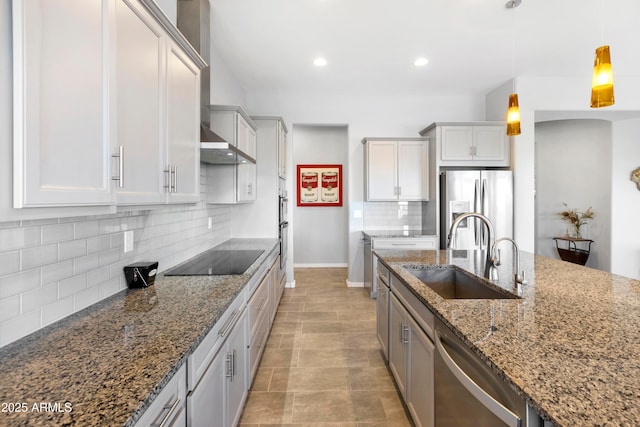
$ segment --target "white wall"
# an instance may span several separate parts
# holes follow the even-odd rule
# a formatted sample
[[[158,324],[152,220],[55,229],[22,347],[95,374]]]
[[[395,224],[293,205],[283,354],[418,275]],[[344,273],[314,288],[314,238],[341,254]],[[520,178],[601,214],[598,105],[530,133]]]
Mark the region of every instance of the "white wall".
[[[618,121],[613,123],[613,150],[611,194],[613,200],[611,230],[613,241],[611,252],[611,270],[617,274],[640,279],[640,225],[637,220],[640,209],[640,191],[630,179],[631,172],[640,166],[640,145],[639,141],[640,129],[640,119]]]
[[[348,182],[345,178],[348,174],[349,168],[347,151],[348,145],[348,130],[346,126],[328,126],[294,125],[292,135],[293,143],[291,147],[293,161],[292,176],[291,180],[296,183],[296,164],[342,164],[343,206],[325,207],[297,206],[297,188],[292,191],[289,196],[292,203],[293,233],[293,258],[295,266],[346,266],[348,262],[348,206],[345,202],[348,198]]]
[[[293,129],[293,124],[347,124],[349,129],[348,151],[349,173],[345,177],[348,187],[349,241],[349,280],[353,282],[363,282],[362,242],[363,218],[354,218],[353,210],[363,210],[363,149],[361,141],[364,137],[419,137],[418,132],[434,121],[463,121],[484,120],[484,96],[430,96],[426,94],[402,95],[378,95],[361,96],[342,94],[327,94],[310,96],[304,93],[292,94],[284,94],[276,92],[248,93],[248,109],[251,115],[277,115],[283,117],[289,129]],[[290,175],[286,185],[290,195],[294,194],[293,175]],[[289,144],[295,144],[296,135],[289,135]],[[293,270],[290,262],[288,273],[289,278],[293,278]],[[289,157],[289,170],[292,170],[293,162]]]
[[[586,70],[585,75],[580,77],[517,77],[516,82],[516,91],[519,96],[522,134],[513,138],[512,149],[514,177],[515,238],[523,250],[533,252],[535,247],[535,234],[533,225],[535,221],[535,205],[534,201],[535,189],[534,172],[535,120],[537,111],[552,111],[561,115],[565,112],[580,112],[612,115],[615,120],[616,112],[623,116],[631,112],[640,111],[640,76],[616,76],[615,84],[616,104],[605,109],[593,110],[589,109],[591,77],[590,70]],[[496,111],[497,102],[486,103],[487,118],[499,116],[503,111]],[[625,201],[614,197],[612,203],[614,215],[620,207]],[[612,233],[611,246],[615,247],[622,238],[620,233]],[[636,258],[628,268],[637,271],[640,267],[640,259]],[[614,165],[618,160],[618,150],[614,150]],[[487,94],[487,100],[495,100],[494,93]],[[611,272],[618,273],[614,267],[618,261],[614,261]],[[635,236],[640,235],[640,230],[634,227]],[[614,130],[614,147],[617,146],[616,134]],[[593,114],[584,114],[593,118]]]
[[[587,266],[607,271],[611,270],[611,210],[612,160],[612,129],[611,122],[603,120],[561,120],[536,123],[535,164],[536,176],[536,253],[553,258],[559,258],[553,237],[564,235],[571,224],[560,219],[558,212],[568,209],[563,205],[583,211],[592,206],[595,213],[594,219],[589,221],[581,230],[583,237],[594,240]]]
[[[210,95],[210,104],[215,105],[239,105],[246,109],[247,101],[247,95],[245,91],[216,50],[212,46],[210,69],[211,82]]]

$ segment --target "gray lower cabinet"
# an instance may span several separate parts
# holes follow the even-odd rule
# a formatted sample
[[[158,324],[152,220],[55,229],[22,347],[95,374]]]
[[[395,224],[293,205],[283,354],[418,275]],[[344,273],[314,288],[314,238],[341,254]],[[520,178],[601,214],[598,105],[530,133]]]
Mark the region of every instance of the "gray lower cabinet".
[[[432,314],[423,312],[420,307],[421,303],[405,289],[394,285],[397,280],[392,274],[389,310],[389,341],[388,350],[389,354],[388,363],[397,385],[414,422],[417,427],[433,427],[435,410],[434,391],[434,353],[435,347],[431,339],[425,330],[432,334]]]

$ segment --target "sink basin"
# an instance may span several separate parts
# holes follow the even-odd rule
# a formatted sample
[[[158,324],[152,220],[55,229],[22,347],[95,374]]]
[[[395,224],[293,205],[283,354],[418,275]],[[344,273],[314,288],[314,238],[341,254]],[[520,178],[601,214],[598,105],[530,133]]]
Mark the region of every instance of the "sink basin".
[[[407,268],[409,272],[445,299],[518,299],[519,297],[506,291],[502,292],[494,288],[486,282],[453,267],[434,267],[432,268]]]

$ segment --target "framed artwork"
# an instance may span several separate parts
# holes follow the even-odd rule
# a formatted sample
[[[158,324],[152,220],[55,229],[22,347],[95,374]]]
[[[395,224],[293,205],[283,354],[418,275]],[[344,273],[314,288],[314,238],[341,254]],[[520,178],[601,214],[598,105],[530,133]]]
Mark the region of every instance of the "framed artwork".
[[[342,165],[297,165],[297,206],[320,206],[324,207],[331,206],[342,206]]]

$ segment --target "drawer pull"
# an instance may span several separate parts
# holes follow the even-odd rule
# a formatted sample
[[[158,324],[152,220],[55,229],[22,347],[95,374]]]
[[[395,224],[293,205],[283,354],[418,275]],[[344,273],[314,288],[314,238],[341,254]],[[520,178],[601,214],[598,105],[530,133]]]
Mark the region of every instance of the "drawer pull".
[[[163,407],[163,411],[168,411],[160,423],[155,423],[151,424],[151,427],[165,427],[170,420],[171,417],[181,401],[179,397],[176,397],[176,400],[171,405],[167,405]]]
[[[230,318],[218,333],[219,337],[225,337],[229,332],[235,323],[239,315],[239,311],[237,308],[232,314]]]

